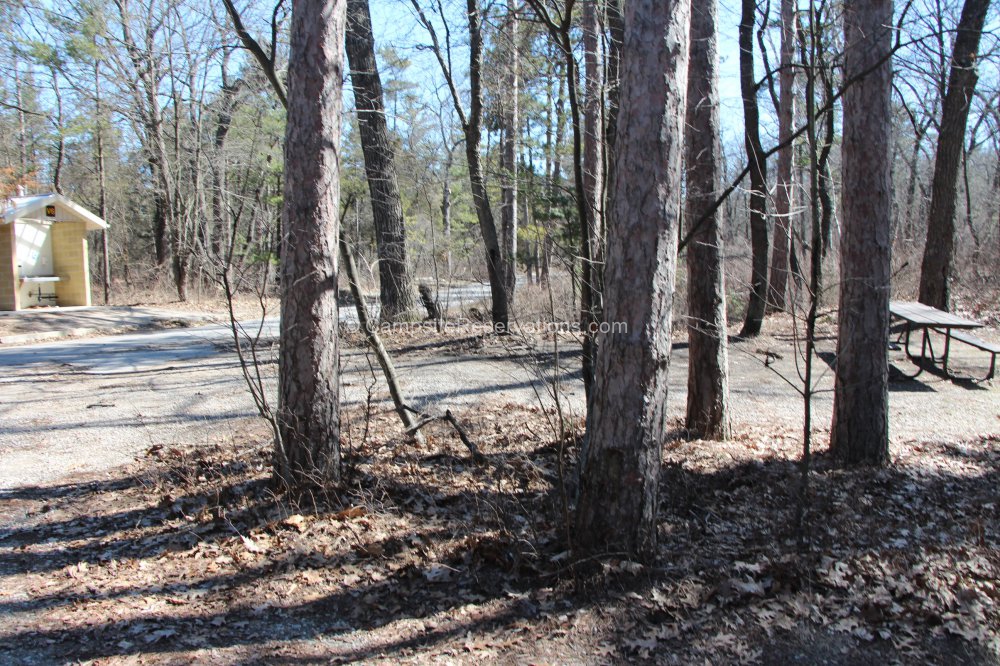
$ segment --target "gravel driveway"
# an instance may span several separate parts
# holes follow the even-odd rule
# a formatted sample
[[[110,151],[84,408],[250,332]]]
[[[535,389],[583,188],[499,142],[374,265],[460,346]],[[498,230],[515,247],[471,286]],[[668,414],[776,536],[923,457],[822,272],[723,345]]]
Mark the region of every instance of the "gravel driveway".
[[[224,326],[197,328],[0,349],[0,364],[5,368],[0,380],[0,498],[9,489],[57,483],[69,475],[108,475],[153,445],[224,443],[240,436],[267,436],[247,392]],[[486,401],[499,403],[548,401],[548,381],[553,375],[550,356],[542,355],[539,364],[523,349],[508,349],[480,338],[479,349],[464,350],[447,342],[396,346],[395,357],[406,395],[416,406],[430,410],[473,408]],[[917,380],[894,381],[890,397],[893,439],[957,439],[1000,432],[1000,389],[996,383],[951,382],[926,372]],[[731,346],[731,392],[735,432],[766,437],[799,437],[802,401],[786,380],[795,378],[795,356],[787,340],[767,337]],[[363,401],[371,378],[368,361],[360,349],[344,348],[344,399],[348,404]],[[583,411],[583,392],[577,369],[580,358],[573,348],[563,351],[563,369],[559,374],[565,406],[579,416]],[[686,398],[686,348],[678,344],[671,367],[671,413],[681,418]],[[832,372],[826,371],[813,405],[820,434],[828,429],[832,402]],[[271,361],[264,368],[273,394],[276,369]]]

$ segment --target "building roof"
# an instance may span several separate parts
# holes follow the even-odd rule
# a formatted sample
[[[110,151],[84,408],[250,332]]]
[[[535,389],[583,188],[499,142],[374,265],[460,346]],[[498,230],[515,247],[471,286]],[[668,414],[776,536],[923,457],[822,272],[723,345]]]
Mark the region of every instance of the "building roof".
[[[58,193],[51,193],[39,195],[10,197],[6,202],[0,221],[3,224],[8,224],[17,220],[32,219],[46,219],[42,210],[44,206],[53,205],[58,205],[69,211],[76,220],[85,222],[87,230],[105,229],[108,225],[104,220]],[[55,221],[70,221],[65,219]]]

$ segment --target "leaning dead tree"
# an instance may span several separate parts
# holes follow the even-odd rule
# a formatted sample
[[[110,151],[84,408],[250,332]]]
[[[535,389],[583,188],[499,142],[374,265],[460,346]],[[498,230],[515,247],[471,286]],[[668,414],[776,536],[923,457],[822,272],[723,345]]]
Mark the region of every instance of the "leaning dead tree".
[[[398,382],[395,367],[389,354],[371,321],[359,284],[357,266],[347,237],[342,228],[339,237],[340,252],[359,322],[359,326],[365,336],[369,346],[375,355],[388,385],[391,399],[403,425],[419,443],[423,444],[423,438],[417,429],[408,410]]]

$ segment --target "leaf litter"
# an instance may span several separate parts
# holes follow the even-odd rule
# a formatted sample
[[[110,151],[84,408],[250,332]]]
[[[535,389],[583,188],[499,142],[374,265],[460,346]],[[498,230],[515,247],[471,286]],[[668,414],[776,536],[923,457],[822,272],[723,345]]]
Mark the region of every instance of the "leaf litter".
[[[726,443],[674,440],[666,445],[661,485],[660,558],[655,567],[619,560],[577,565],[564,535],[562,488],[572,499],[573,481],[559,471],[573,469],[583,424],[559,438],[552,432],[553,414],[536,407],[489,403],[460,415],[488,461],[477,466],[446,424],[428,426],[424,446],[405,440],[390,411],[347,413],[345,482],[337,493],[292,496],[275,493],[269,479],[269,446],[251,435],[229,446],[157,448],[113,479],[26,490],[3,500],[23,520],[0,536],[0,593],[6,621],[0,627],[0,661],[7,663],[240,663],[248,661],[392,662],[446,663],[497,660],[524,662],[786,663],[803,654],[808,661],[851,663],[947,661],[998,663],[1000,561],[997,484],[1000,437],[954,442],[913,441],[893,445],[894,464],[883,470],[842,470],[818,453],[808,506],[805,548],[792,527],[798,487],[796,438],[787,432],[748,429]]]

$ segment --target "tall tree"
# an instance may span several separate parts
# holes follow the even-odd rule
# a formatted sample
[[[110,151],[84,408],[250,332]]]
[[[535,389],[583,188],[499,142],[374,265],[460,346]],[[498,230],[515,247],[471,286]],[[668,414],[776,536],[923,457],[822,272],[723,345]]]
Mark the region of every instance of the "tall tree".
[[[767,164],[759,133],[759,107],[757,98],[758,88],[754,73],[753,38],[756,21],[756,0],[742,0],[742,13],[739,28],[739,43],[740,81],[744,115],[744,142],[749,167],[750,183],[749,203],[752,261],[750,293],[744,323],[740,332],[740,337],[753,337],[760,333],[766,308],[768,256],[769,244],[766,214],[767,194]]]
[[[594,333],[590,324],[600,320],[602,307],[604,244],[606,233],[604,226],[604,206],[603,105],[605,90],[603,73],[604,69],[599,56],[601,29],[598,13],[599,0],[584,0],[583,8],[584,86],[583,121],[583,162],[582,167],[583,193],[588,216],[581,222],[589,226],[588,232],[584,234],[584,240],[588,245],[584,254],[585,260],[589,259],[585,277],[589,282],[581,292],[583,304],[581,321],[585,331],[584,367],[585,387],[592,381],[594,357],[596,353]]]
[[[781,0],[781,29],[778,122],[778,143],[784,147],[778,152],[775,179],[776,183],[774,208],[775,220],[768,298],[770,306],[780,310],[785,308],[791,246],[791,236],[794,196],[793,173],[793,147],[791,139],[793,130],[794,108],[794,83],[795,77],[794,58],[797,42],[795,0]]]
[[[833,423],[831,434],[831,450],[847,464],[882,464],[888,459],[888,357],[892,194],[891,171],[891,62],[892,0],[846,0],[844,10],[844,76],[847,87],[843,97],[841,281]]]
[[[663,440],[667,430],[667,379],[671,346],[670,338],[682,174],[683,123],[688,60],[689,0],[632,0],[626,5],[621,100],[616,147],[606,279],[606,330],[599,343],[594,387],[589,396],[587,435],[581,456],[580,483],[575,535],[583,552],[621,552],[647,560],[655,557],[657,499]]]
[[[598,182],[593,177],[599,168],[594,164],[594,172],[589,176],[585,173],[588,162],[585,156],[585,125],[578,92],[578,69],[573,38],[573,11],[576,0],[566,0],[561,7],[557,6],[550,11],[549,4],[540,0],[528,0],[563,55],[573,137],[573,165],[576,206],[581,232],[580,257],[581,261],[580,282],[582,345],[582,368],[585,392],[589,396],[592,388],[597,344],[596,331],[601,320],[603,271],[598,255],[602,244],[602,230],[592,214],[592,206],[587,202],[592,198],[587,194],[588,181],[597,194]],[[596,7],[585,6],[585,11],[593,10],[596,19]],[[585,23],[593,19],[585,17]],[[591,25],[585,32],[596,27]]]
[[[704,438],[725,439],[729,434],[728,409],[728,354],[723,262],[722,211],[714,202],[722,188],[723,158],[721,148],[718,79],[717,24],[717,0],[709,1],[692,8],[691,17],[685,144],[687,184],[685,217],[689,224],[700,224],[688,244],[687,258],[688,274],[689,359],[686,427]]]
[[[240,86],[240,80],[232,81],[228,71],[230,51],[226,50],[223,55],[219,75],[220,87],[215,122],[213,141],[213,158],[211,162],[211,213],[212,225],[207,229],[208,249],[212,258],[226,265],[230,264],[233,234],[227,178],[228,164],[225,148],[238,102],[237,94]]]
[[[446,41],[442,43],[432,22],[424,11],[418,0],[410,0],[419,20],[431,39],[433,52],[443,74],[465,138],[465,147],[472,198],[486,252],[486,262],[490,285],[492,305],[492,320],[495,332],[506,333],[509,329],[510,310],[513,302],[513,293],[508,291],[507,271],[514,271],[506,260],[490,202],[481,150],[484,96],[482,82],[483,54],[482,9],[478,0],[467,0],[466,5],[469,39],[469,106],[467,112],[452,67],[450,31],[445,31]]]
[[[344,41],[346,0],[298,0],[293,4],[288,75],[288,109],[284,152],[285,172],[281,281],[281,346],[279,358],[279,435],[276,448],[276,473],[287,485],[326,484],[340,481],[338,318],[337,291],[340,173],[341,85],[344,73],[341,51]]]
[[[176,224],[176,181],[165,129],[166,116],[177,114],[165,114],[161,100],[162,85],[164,76],[162,53],[164,49],[161,32],[165,30],[163,18],[157,15],[158,8],[152,3],[137,10],[130,0],[114,0],[125,55],[114,62],[119,77],[136,82],[130,88],[132,95],[133,115],[132,123],[141,139],[148,164],[155,183],[153,194],[153,233],[157,265],[164,265],[169,257]],[[185,296],[183,282],[177,282],[178,294],[182,301]]]
[[[106,167],[104,140],[105,133],[104,129],[105,121],[102,100],[102,94],[101,59],[98,55],[96,37],[94,37],[93,62],[94,124],[93,129],[95,149],[95,169],[98,181],[98,216],[105,220],[109,220]],[[104,304],[108,305],[110,301],[110,285],[111,277],[109,237],[107,227],[101,230],[102,269]]]
[[[516,283],[516,266],[518,223],[518,140],[520,129],[519,98],[520,76],[520,50],[518,40],[518,19],[516,11],[509,7],[506,18],[506,31],[504,49],[507,71],[505,76],[507,88],[502,97],[502,127],[503,133],[501,163],[503,173],[501,188],[501,226],[502,248],[508,269],[505,276],[505,287],[512,299]]]
[[[407,261],[405,228],[402,202],[398,185],[393,146],[386,121],[382,85],[377,67],[368,0],[347,0],[346,50],[350,66],[362,148],[376,234],[381,305],[380,318],[384,321],[407,319],[412,315],[414,304],[412,277]]]
[[[604,136],[603,125],[604,71],[600,57],[600,40],[602,36],[598,12],[599,0],[585,0],[583,4],[582,19],[584,53],[583,152],[583,179],[585,196],[590,215],[595,241],[603,237],[603,188],[604,184],[603,143]],[[595,261],[599,261],[600,250],[598,242],[592,253]]]
[[[927,237],[921,269],[919,301],[946,311],[950,308],[955,236],[955,219],[957,180],[963,152],[964,139],[969,112],[978,79],[976,64],[980,40],[990,2],[986,0],[965,0],[955,41],[939,133],[932,188]]]

